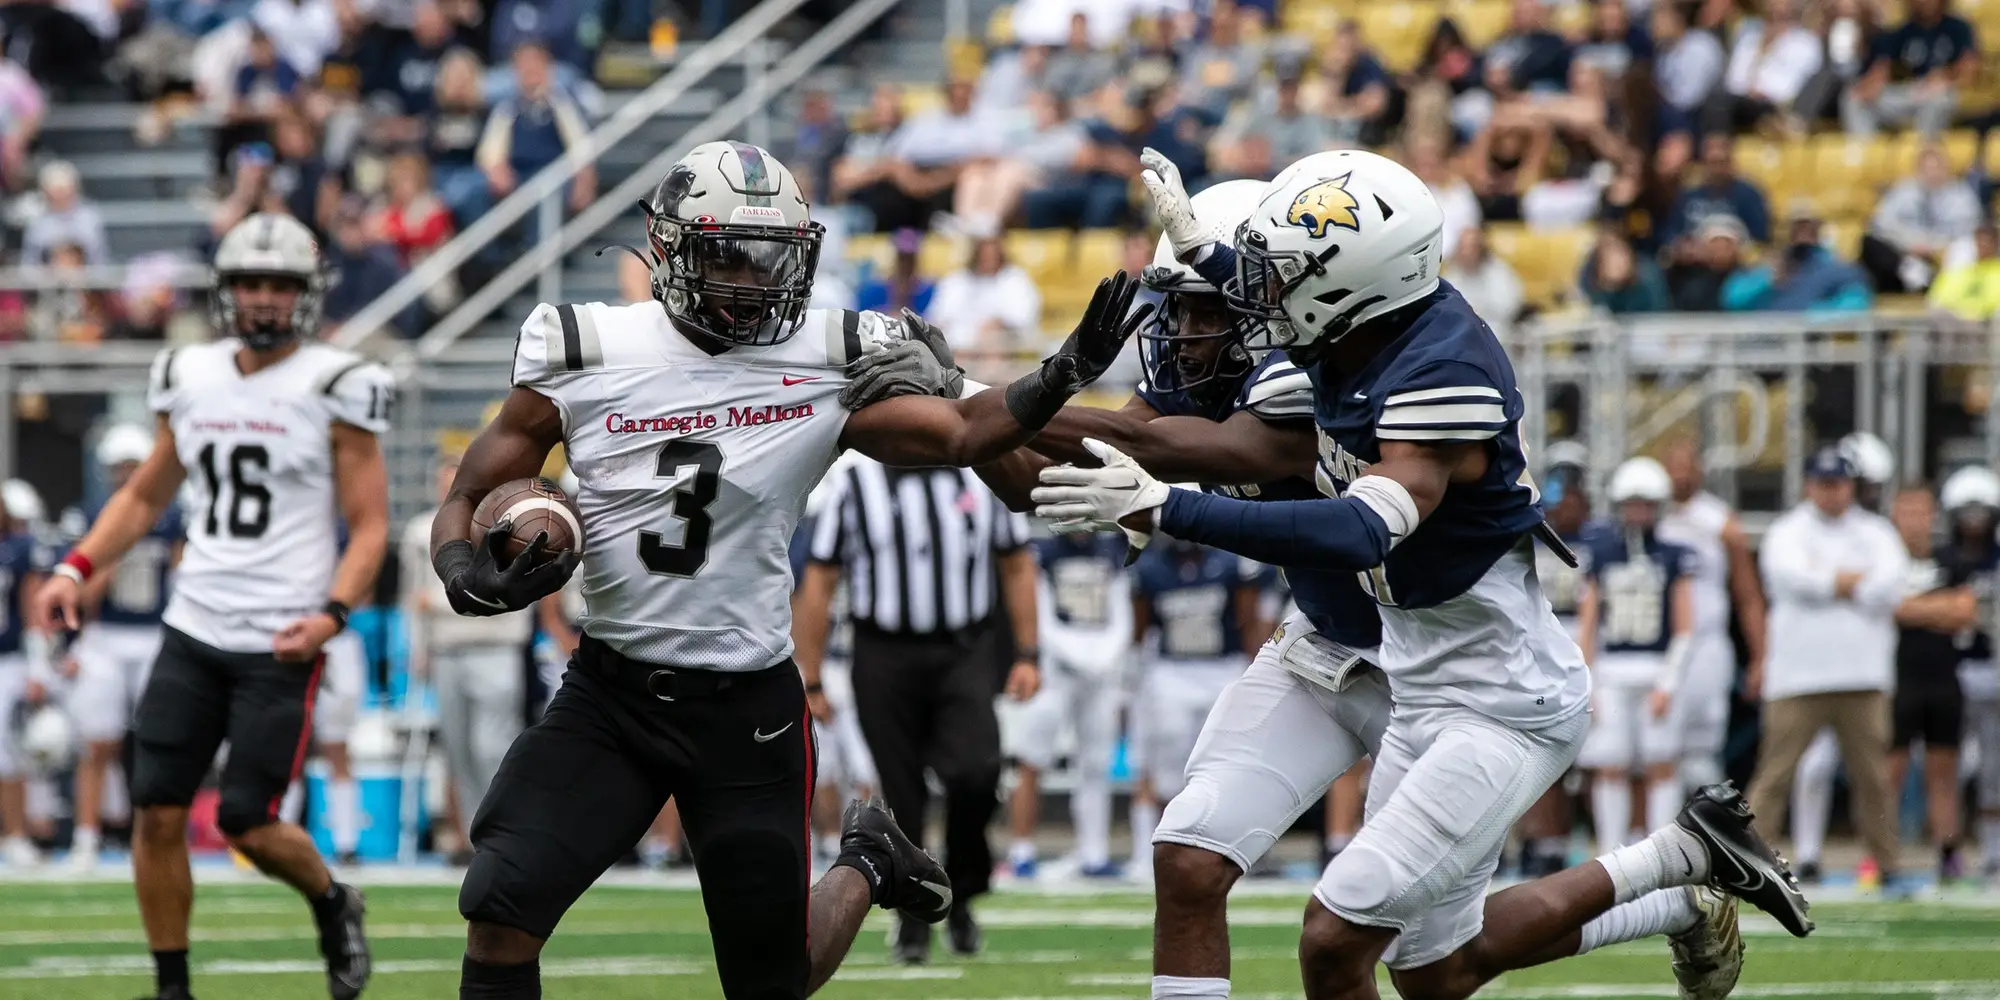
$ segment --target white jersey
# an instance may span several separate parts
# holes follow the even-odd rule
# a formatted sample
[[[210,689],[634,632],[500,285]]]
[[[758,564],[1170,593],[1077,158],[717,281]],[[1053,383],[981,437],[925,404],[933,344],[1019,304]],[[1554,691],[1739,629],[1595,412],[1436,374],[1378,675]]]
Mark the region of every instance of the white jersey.
[[[1725,634],[1729,629],[1731,603],[1728,588],[1729,565],[1722,534],[1733,514],[1726,502],[1712,493],[1698,492],[1685,503],[1673,505],[1659,523],[1657,533],[1660,538],[1692,549],[1695,555],[1692,579],[1696,635]]]
[[[517,346],[512,382],[551,398],[561,415],[567,460],[578,481],[585,545],[582,567],[583,632],[636,659],[680,667],[732,671],[762,670],[791,653],[789,546],[808,496],[836,458],[848,412],[837,401],[847,362],[891,335],[896,323],[878,314],[809,310],[797,334],[777,346],[737,347],[711,357],[675,330],[657,301],[630,305],[539,306],[524,325]]]
[[[187,537],[163,622],[199,641],[230,651],[268,651],[276,631],[325,604],[337,561],[338,502],[334,481],[331,429],[338,422],[378,435],[387,431],[395,385],[386,369],[344,350],[308,342],[282,361],[245,376],[237,366],[238,340],[228,339],[164,350],[153,363],[148,392],[149,408],[168,419],[187,478],[182,494]]]

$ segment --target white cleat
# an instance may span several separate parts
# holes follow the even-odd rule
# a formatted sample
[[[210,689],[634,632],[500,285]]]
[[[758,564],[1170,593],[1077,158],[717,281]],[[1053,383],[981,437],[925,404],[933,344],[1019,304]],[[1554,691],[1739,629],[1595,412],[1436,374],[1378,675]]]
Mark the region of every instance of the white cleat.
[[[12,868],[32,868],[40,866],[43,858],[33,844],[24,837],[14,837],[5,839],[4,846],[0,846],[0,859],[4,859],[6,865]]]
[[[99,859],[98,849],[85,847],[72,849],[67,858],[67,867],[72,873],[81,874],[89,874],[96,870]]]
[[[1684,888],[1700,916],[1693,927],[1669,938],[1673,958],[1672,970],[1678,984],[1680,1000],[1721,1000],[1732,992],[1740,977],[1744,947],[1739,927],[1737,898],[1711,886],[1689,886]]]

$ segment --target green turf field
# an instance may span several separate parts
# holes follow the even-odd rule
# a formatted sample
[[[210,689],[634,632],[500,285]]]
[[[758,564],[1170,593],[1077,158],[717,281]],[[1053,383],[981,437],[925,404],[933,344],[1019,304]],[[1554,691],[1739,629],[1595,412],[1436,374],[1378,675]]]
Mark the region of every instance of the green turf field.
[[[988,951],[971,961],[949,958],[940,944],[934,965],[908,970],[885,964],[885,918],[871,921],[839,978],[820,995],[838,1000],[988,998],[1084,1000],[1144,997],[1147,983],[1150,901],[1142,892],[1119,891],[1096,894],[1002,894],[984,901]],[[1750,955],[1738,996],[1840,998],[2000,998],[2000,908],[1990,902],[1821,905],[1816,936],[1796,942],[1762,917],[1746,919]],[[600,887],[571,913],[543,957],[546,997],[598,1000],[717,997],[698,899],[687,890]],[[0,883],[0,998],[129,1000],[150,989],[150,969],[128,885]],[[261,884],[202,885],[195,917],[194,982],[200,1000],[304,1000],[326,996],[309,920],[296,896]],[[455,997],[463,930],[449,886],[384,886],[369,889],[370,929],[377,961],[372,1000]],[[1672,997],[1666,947],[1654,940],[1508,976],[1481,995],[1512,998]],[[1237,998],[1299,998],[1293,946],[1305,888],[1267,887],[1281,891],[1239,896],[1233,910]]]

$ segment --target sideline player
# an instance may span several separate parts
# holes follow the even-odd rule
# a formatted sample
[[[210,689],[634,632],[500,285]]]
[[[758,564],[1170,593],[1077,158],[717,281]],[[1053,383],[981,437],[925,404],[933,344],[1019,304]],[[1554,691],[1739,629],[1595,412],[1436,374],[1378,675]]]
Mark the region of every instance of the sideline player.
[[[1174,540],[1145,552],[1132,568],[1133,635],[1142,666],[1132,728],[1133,770],[1138,779],[1132,802],[1133,877],[1150,880],[1153,834],[1162,805],[1182,792],[1197,738],[1210,710],[1247,665],[1246,652],[1259,648],[1271,630],[1260,621],[1261,594],[1273,574],[1263,566],[1228,553]]]
[[[1959,680],[1965,703],[1965,722],[1978,755],[1977,786],[1979,813],[1976,828],[1983,856],[1983,873],[1989,881],[2000,879],[2000,673],[1995,667],[1992,633],[1995,623],[1995,586],[2000,574],[2000,545],[1996,545],[1996,526],[2000,526],[2000,485],[1991,469],[1968,468],[1953,473],[1941,487],[1940,505],[1945,509],[1949,542],[1939,553],[1938,560],[1953,576],[1969,585],[1977,603],[1974,625],[1959,637]]]
[[[936,863],[911,845],[880,807],[851,806],[842,855],[809,895],[807,825],[813,762],[807,695],[792,659],[786,551],[808,493],[844,447],[897,466],[978,465],[1019,446],[1110,365],[1147,309],[1130,310],[1138,284],[1122,274],[1104,281],[1062,349],[1010,386],[954,400],[918,394],[857,406],[890,385],[897,362],[929,355],[915,343],[863,355],[887,339],[895,322],[878,314],[807,309],[822,236],[790,171],[759,147],[727,140],[699,145],[668,171],[646,208],[654,301],[631,306],[539,305],[519,336],[510,396],[468,450],[433,530],[433,565],[460,614],[522,609],[561,586],[581,557],[587,610],[580,647],[546,715],[514,743],[472,825],[477,851],[459,902],[470,923],[461,998],[538,997],[538,954],[564,912],[644,831],[669,795],[677,799],[700,879],[725,997],[800,997],[832,975],[872,902],[937,922],[950,910],[950,892]],[[473,544],[470,516],[493,487],[537,473],[559,443],[582,484],[577,500],[589,549],[538,562],[539,543],[509,562],[497,555],[505,530]]]
[[[136,888],[162,1000],[188,997],[188,922],[194,896],[187,851],[188,807],[224,739],[231,747],[222,775],[218,825],[234,849],[305,896],[311,906],[333,998],[358,997],[370,972],[360,891],[334,881],[305,831],[276,819],[282,798],[303,761],[325,643],[344,629],[350,607],[369,598],[388,542],[388,488],[378,436],[388,428],[394,385],[384,368],[316,341],[326,277],[311,231],[288,216],[259,212],[229,230],[217,251],[214,320],[224,339],[163,350],[152,368],[147,397],[157,417],[154,448],[51,575],[37,597],[35,620],[74,630],[93,569],[117,561],[154,528],[186,482],[193,486],[186,545],[163,621],[167,632],[137,713],[132,798],[137,813],[133,849]],[[336,517],[347,523],[351,542],[336,563]]]
[[[1696,557],[1694,578],[1695,640],[1674,710],[1673,727],[1681,742],[1678,769],[1684,789],[1691,791],[1725,779],[1723,753],[1736,683],[1736,652],[1730,637],[1732,607],[1748,649],[1742,689],[1753,699],[1761,683],[1766,637],[1766,603],[1758,570],[1747,536],[1735,512],[1720,497],[1703,489],[1703,470],[1700,449],[1692,439],[1682,438],[1669,445],[1662,460],[1673,484],[1672,500],[1658,527],[1660,537],[1692,549]]]
[[[1001,727],[1010,744],[1006,754],[1016,762],[1016,785],[1010,796],[1009,816],[1013,839],[1008,861],[1016,878],[1034,877],[1038,862],[1033,838],[1039,823],[1041,775],[1055,763],[1058,737],[1066,723],[1074,737],[1070,799],[1079,874],[1092,878],[1114,877],[1121,871],[1109,858],[1110,775],[1124,675],[1133,642],[1133,604],[1124,561],[1127,543],[1116,533],[1060,530],[1032,543],[1040,576],[1037,601],[1043,687],[1027,704],[1003,702],[999,711],[1012,714],[1012,724]]]
[[[151,528],[117,563],[91,579],[83,597],[89,617],[68,652],[76,670],[66,704],[84,746],[76,768],[74,791],[75,826],[69,862],[76,871],[94,869],[101,844],[101,817],[108,790],[116,783],[107,777],[120,774],[124,738],[162,641],[161,616],[167,605],[172,568],[179,558],[185,529],[178,504],[170,504]],[[114,491],[123,487],[154,449],[153,435],[139,426],[121,423],[105,430],[94,452]],[[62,535],[70,544],[82,538],[103,508],[102,504],[65,509],[59,523]],[[109,794],[124,798],[123,788]]]
[[[24,518],[14,515],[12,507],[0,507],[0,861],[15,869],[34,867],[42,861],[28,834],[29,815],[27,789],[30,762],[21,758],[19,743],[24,734],[14,729],[25,724],[30,710],[44,704],[51,695],[52,677],[46,633],[29,613],[31,600],[48,570],[53,557]]]
[[[1442,214],[1421,179],[1374,153],[1343,151],[1309,157],[1283,172],[1231,247],[1209,247],[1195,264],[1235,270],[1234,304],[1263,322],[1260,346],[1280,347],[1315,380],[1323,500],[1257,504],[1170,488],[1107,444],[1088,442],[1106,467],[1046,469],[1034,496],[1044,517],[1117,524],[1141,540],[1156,530],[1280,565],[1310,563],[1362,572],[1382,611],[1383,661],[1399,701],[1371,780],[1370,814],[1354,845],[1330,863],[1308,912],[1300,954],[1309,997],[1373,996],[1375,959],[1385,957],[1404,996],[1463,997],[1508,967],[1505,953],[1557,951],[1617,906],[1666,899],[1635,936],[1693,926],[1695,893],[1653,890],[1706,883],[1746,896],[1800,936],[1809,932],[1803,901],[1782,861],[1753,835],[1740,796],[1723,785],[1696,794],[1673,826],[1596,861],[1507,891],[1534,900],[1523,919],[1481,928],[1485,891],[1509,825],[1573,761],[1583,734],[1588,681],[1579,652],[1547,610],[1526,550],[1543,517],[1517,441],[1521,402],[1504,351],[1455,290],[1438,279]],[[1731,910],[1726,941],[1708,941],[1734,965],[1740,953]],[[1441,800],[1463,804],[1447,813],[1428,808]]]
[[[1655,524],[1672,491],[1668,474],[1658,461],[1644,456],[1629,459],[1614,470],[1607,493],[1618,512],[1618,531],[1597,532],[1589,547],[1584,592],[1580,600],[1578,642],[1593,670],[1591,729],[1578,761],[1592,772],[1592,810],[1600,851],[1607,854],[1625,844],[1632,826],[1633,778],[1644,788],[1644,829],[1657,829],[1670,823],[1684,800],[1675,769],[1677,741],[1668,715],[1690,651],[1693,620],[1693,551],[1658,538]]]

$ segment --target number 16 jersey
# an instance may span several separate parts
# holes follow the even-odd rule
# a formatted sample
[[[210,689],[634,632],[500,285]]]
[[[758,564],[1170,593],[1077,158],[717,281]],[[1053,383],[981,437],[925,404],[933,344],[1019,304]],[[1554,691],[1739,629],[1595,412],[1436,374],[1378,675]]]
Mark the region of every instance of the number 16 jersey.
[[[163,350],[152,366],[148,392],[149,408],[167,419],[187,479],[182,496],[186,540],[162,622],[201,642],[231,651],[268,652],[276,631],[324,605],[338,557],[338,523],[331,429],[338,422],[378,435],[388,430],[394,383],[386,370],[349,352],[318,343],[303,344],[284,360],[245,376],[236,364],[239,340],[224,340]]]
[[[809,494],[835,460],[848,413],[837,401],[847,360],[860,355],[863,342],[886,340],[895,322],[874,313],[809,310],[797,334],[780,344],[705,353],[674,328],[657,301],[624,306],[597,303],[538,307],[521,329],[512,381],[552,400],[561,415],[566,457],[579,483],[577,500],[584,531],[582,630],[628,657],[671,667],[750,672],[777,664],[791,653],[789,545]]]

